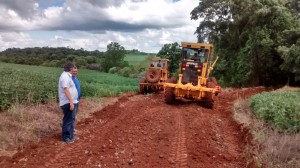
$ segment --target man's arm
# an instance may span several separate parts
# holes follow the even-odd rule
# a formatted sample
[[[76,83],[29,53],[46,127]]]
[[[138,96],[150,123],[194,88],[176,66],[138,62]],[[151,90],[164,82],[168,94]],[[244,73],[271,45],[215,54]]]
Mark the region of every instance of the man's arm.
[[[80,92],[78,96],[80,100],[82,96],[81,84],[80,86],[80,82],[77,78],[78,82],[78,85]]]
[[[74,106],[72,98],[68,87],[65,87],[64,90],[64,92],[67,98],[69,99],[70,103],[70,110],[74,110]]]

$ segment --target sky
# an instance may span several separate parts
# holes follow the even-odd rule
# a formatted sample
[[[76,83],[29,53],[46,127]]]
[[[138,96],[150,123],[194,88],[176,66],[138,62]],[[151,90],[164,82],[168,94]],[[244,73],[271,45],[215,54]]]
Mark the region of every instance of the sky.
[[[123,46],[126,50],[137,49],[140,51],[151,53],[156,53],[167,43],[180,42],[184,41],[197,42],[197,37],[195,32],[200,21],[190,20],[190,13],[198,4],[200,0],[0,0],[0,51],[10,48],[41,47],[67,47],[77,49],[106,51],[108,43],[116,42]]]

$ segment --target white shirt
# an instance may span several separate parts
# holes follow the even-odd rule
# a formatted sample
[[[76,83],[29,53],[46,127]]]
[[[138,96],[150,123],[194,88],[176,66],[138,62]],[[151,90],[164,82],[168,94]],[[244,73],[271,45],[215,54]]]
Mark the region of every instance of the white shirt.
[[[64,88],[69,88],[69,90],[71,97],[73,101],[73,103],[78,103],[78,93],[76,89],[76,87],[72,79],[72,77],[71,73],[67,72],[64,71],[61,75],[59,79],[58,87],[59,99],[59,105],[62,106],[66,104],[71,103],[64,92]]]

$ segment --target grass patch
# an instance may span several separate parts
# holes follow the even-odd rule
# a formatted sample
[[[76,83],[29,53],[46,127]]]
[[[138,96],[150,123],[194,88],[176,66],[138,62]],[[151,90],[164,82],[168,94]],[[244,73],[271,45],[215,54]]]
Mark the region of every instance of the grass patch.
[[[234,103],[233,113],[234,119],[248,129],[249,129],[252,135],[252,142],[249,143],[244,151],[244,156],[248,159],[248,163],[254,163],[256,167],[293,168],[298,168],[300,164],[300,132],[296,133],[293,129],[283,129],[266,120],[262,117],[256,117],[257,113],[251,111],[250,104],[253,103],[253,97],[256,99],[263,98],[260,102],[262,109],[269,109],[265,111],[269,111],[272,107],[268,108],[270,104],[274,105],[275,102],[281,104],[280,110],[286,109],[283,105],[289,105],[288,109],[296,109],[289,106],[292,104],[297,105],[298,104],[294,102],[298,100],[287,98],[286,102],[287,101],[291,101],[291,103],[287,103],[277,102],[280,96],[287,96],[286,94],[290,95],[299,94],[299,91],[295,91],[286,93],[286,90],[282,91],[283,90],[272,92],[259,94],[252,97],[250,100],[243,99],[239,99]],[[279,113],[274,113],[277,115],[281,115],[280,111]],[[280,119],[284,119],[284,117],[280,117]],[[273,102],[273,104],[271,103],[269,101]],[[294,126],[290,128],[295,128]],[[265,96],[269,98],[263,97]],[[285,110],[282,111],[286,112]]]
[[[39,141],[43,137],[50,135],[54,132],[60,130],[61,115],[62,115],[57,103],[53,102],[46,105],[40,105],[42,104],[31,106],[19,104],[15,104],[8,110],[0,113],[0,141],[2,150],[11,149],[15,147],[21,147],[27,143],[34,143]]]

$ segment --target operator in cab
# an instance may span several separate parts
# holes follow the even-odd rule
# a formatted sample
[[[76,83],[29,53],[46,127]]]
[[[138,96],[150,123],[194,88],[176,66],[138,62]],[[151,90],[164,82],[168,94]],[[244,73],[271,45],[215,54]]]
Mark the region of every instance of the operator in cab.
[[[194,57],[193,55],[192,60],[197,61],[199,61],[199,58],[198,53],[194,53]]]

